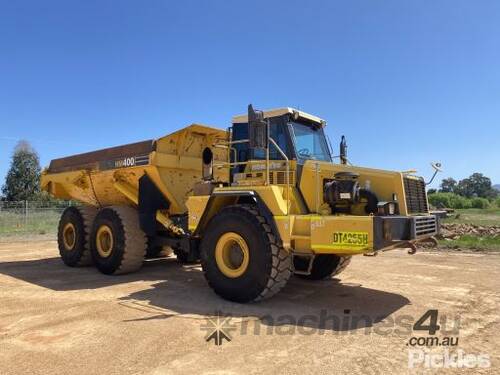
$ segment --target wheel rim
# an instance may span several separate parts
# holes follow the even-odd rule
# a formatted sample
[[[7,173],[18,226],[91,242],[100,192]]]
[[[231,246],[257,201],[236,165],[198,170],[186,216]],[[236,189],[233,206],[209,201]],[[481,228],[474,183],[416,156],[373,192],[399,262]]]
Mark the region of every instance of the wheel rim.
[[[63,236],[62,234],[64,246],[66,250],[73,250],[75,246],[76,242],[76,231],[75,227],[73,223],[66,223],[66,224],[63,229]]]
[[[113,235],[112,231],[110,227],[106,225],[99,226],[96,236],[96,247],[98,252],[100,256],[106,258],[111,254],[113,247]]]
[[[233,232],[229,232],[221,236],[216,244],[215,255],[217,265],[220,271],[226,276],[230,278],[235,278],[244,274],[249,264],[249,248],[246,242],[239,234]]]

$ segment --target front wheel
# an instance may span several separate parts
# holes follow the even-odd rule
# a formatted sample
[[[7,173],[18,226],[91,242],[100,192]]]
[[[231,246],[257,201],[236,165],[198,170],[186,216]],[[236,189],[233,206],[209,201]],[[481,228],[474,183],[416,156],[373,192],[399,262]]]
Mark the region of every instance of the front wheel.
[[[216,293],[227,300],[238,302],[246,302],[262,300],[275,294],[285,286],[291,274],[291,256],[282,246],[266,220],[253,206],[245,205],[234,205],[222,209],[209,223],[204,232],[201,244],[201,264],[206,278],[209,284]]]

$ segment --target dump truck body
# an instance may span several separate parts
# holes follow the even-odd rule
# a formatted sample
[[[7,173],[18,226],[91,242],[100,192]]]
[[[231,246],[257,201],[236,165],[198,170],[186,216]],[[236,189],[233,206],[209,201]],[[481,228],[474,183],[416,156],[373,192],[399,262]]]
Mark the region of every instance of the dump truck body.
[[[227,141],[227,132],[222,130],[198,124],[193,124],[185,128],[156,140],[150,140],[53,160],[46,171],[42,174],[41,187],[53,195],[62,199],[72,199],[95,207],[115,205],[130,205],[135,203],[125,194],[121,194],[116,185],[121,183],[138,192],[139,180],[144,174],[148,175],[170,203],[168,213],[173,215],[186,213],[187,209],[185,205],[188,196],[194,185],[202,179],[202,151],[216,143]],[[222,148],[213,148],[214,161],[227,161],[227,150]],[[214,175],[215,181],[228,181],[228,171],[218,169]]]
[[[282,288],[291,273],[315,280],[334,276],[346,267],[352,255],[378,252],[398,247],[415,247],[415,243],[432,239],[439,229],[438,219],[429,213],[424,180],[409,173],[348,166],[341,149],[341,164],[334,163],[323,130],[326,122],[318,117],[289,108],[259,112],[250,107],[248,114],[234,117],[232,128],[225,130],[194,124],[161,138],[53,160],[41,179],[42,188],[58,198],[77,200],[87,205],[87,209],[73,209],[63,214],[58,236],[61,255],[68,266],[88,262],[90,252],[95,265],[104,273],[122,273],[139,268],[144,255],[153,255],[166,246],[173,248],[178,258],[184,262],[201,260],[208,282],[219,295],[234,301],[245,302],[269,297]]]

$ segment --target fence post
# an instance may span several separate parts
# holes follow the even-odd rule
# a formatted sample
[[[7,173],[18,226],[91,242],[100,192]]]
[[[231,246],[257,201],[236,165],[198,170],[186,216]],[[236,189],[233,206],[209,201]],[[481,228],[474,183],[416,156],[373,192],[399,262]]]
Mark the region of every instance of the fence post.
[[[29,201],[25,200],[25,229],[27,229],[28,219],[28,202]]]

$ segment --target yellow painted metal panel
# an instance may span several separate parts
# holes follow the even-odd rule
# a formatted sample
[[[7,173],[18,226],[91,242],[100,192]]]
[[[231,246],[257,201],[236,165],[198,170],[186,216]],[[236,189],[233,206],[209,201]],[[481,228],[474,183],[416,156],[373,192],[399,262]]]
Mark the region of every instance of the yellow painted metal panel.
[[[304,252],[338,254],[358,254],[368,252],[373,249],[373,217],[369,216],[354,216],[290,215],[288,216],[274,216],[277,227],[285,247],[297,252]]]
[[[319,209],[323,201],[323,179],[332,179],[335,173],[340,172],[354,172],[359,174],[358,180],[362,188],[367,187],[376,194],[380,201],[392,201],[395,193],[398,199],[400,212],[403,216],[407,214],[403,185],[403,174],[400,172],[367,168],[309,160],[304,164],[300,185],[300,189],[310,211],[315,212]],[[354,215],[363,215],[364,205],[355,206],[354,205],[353,210]]]
[[[210,196],[206,195],[207,196],[192,196],[188,197],[186,204],[189,212],[188,219],[188,226],[189,230],[193,232],[197,227],[200,220],[204,212],[208,202]]]
[[[215,161],[226,161],[228,153],[226,148],[215,148],[216,144],[227,140],[227,131],[198,124],[193,124],[174,133],[155,140],[156,151],[151,152],[146,159],[141,159],[142,165],[135,165],[134,155],[125,158],[129,163],[100,161],[92,164],[92,168],[88,170],[80,170],[57,173],[43,172],[41,185],[42,189],[47,190],[57,197],[76,200],[93,206],[126,205],[133,204],[133,199],[116,190],[115,182],[125,182],[134,189],[138,189],[139,178],[146,174],[151,178],[157,187],[171,203],[168,214],[181,214],[187,212],[186,200],[194,184],[202,179],[202,152],[207,147],[211,148]],[[214,170],[215,181],[228,181],[229,177],[227,168],[223,170]]]
[[[287,212],[287,203],[285,199],[285,188],[281,186],[271,185],[265,186],[234,186],[221,188],[217,188],[213,191],[217,192],[240,191],[255,191],[265,203],[273,215],[285,215]]]
[[[311,220],[311,248],[315,253],[321,253],[355,254],[370,251],[373,247],[373,219],[369,216],[322,216]],[[362,240],[358,242],[361,237]]]

